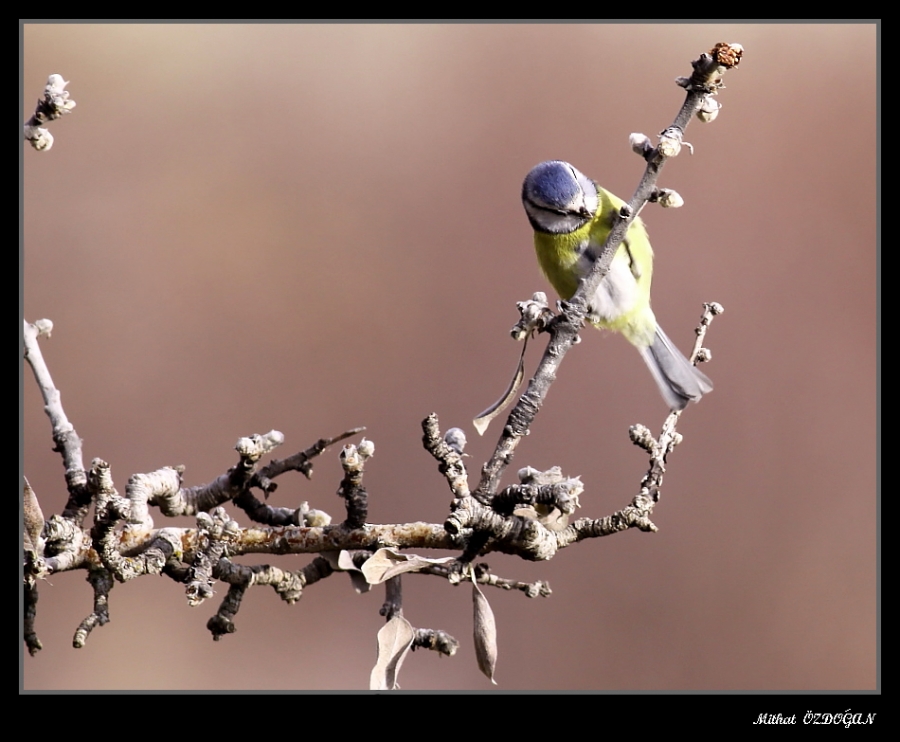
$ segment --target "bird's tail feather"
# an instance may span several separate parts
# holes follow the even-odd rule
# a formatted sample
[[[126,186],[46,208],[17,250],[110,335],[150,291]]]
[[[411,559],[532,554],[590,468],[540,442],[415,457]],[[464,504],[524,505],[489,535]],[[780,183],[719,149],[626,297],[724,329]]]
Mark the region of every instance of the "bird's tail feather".
[[[712,390],[713,386],[711,380],[691,363],[678,349],[657,324],[653,343],[649,346],[640,349],[641,354],[652,374],[664,399],[672,410],[682,410],[689,401],[699,401],[702,396]]]

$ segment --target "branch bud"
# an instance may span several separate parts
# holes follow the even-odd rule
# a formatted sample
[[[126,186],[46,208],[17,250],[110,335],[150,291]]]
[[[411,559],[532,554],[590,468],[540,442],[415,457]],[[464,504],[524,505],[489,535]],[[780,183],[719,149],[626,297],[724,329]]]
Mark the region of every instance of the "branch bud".
[[[34,128],[29,130],[27,126],[25,136],[31,143],[33,148],[37,151],[46,151],[52,148],[54,139],[49,130],[42,128]]]
[[[741,60],[744,50],[741,44],[735,43],[728,44],[719,42],[710,52],[717,64],[726,69],[737,67]]]
[[[661,188],[656,191],[655,196],[655,200],[664,208],[679,208],[684,205],[684,201],[679,193],[671,189]]]
[[[64,89],[69,83],[69,81],[65,81],[61,75],[57,74],[51,74],[48,79],[44,92],[46,101],[52,105],[57,117],[67,114],[76,106],[75,102],[69,99],[69,92]]]
[[[635,424],[629,428],[629,437],[632,442],[646,451],[652,454],[655,443],[649,430],[646,426],[639,424]]]
[[[646,159],[653,152],[653,147],[649,138],[644,133],[631,133],[629,137],[629,142],[633,151],[640,156]]]
[[[365,438],[363,438],[357,447],[357,451],[360,457],[364,460],[370,457],[374,454],[375,447],[373,442]]]
[[[516,340],[521,341],[527,337],[535,330],[539,331],[544,328],[553,314],[549,308],[547,297],[544,292],[535,292],[530,300],[516,303],[517,308],[520,312],[521,318],[511,330],[511,336]]]
[[[541,474],[538,470],[530,466],[526,466],[521,469],[516,473],[521,483],[528,483],[532,481],[535,476]]]
[[[323,527],[331,524],[332,520],[331,516],[327,512],[315,509],[311,509],[304,515],[305,525],[311,527]]]
[[[520,481],[524,484],[534,484],[539,485],[556,484],[568,481],[562,473],[560,466],[555,466],[543,472],[529,466],[519,470],[518,474]]]
[[[50,338],[53,328],[53,324],[51,320],[47,319],[39,319],[33,325],[37,331],[37,336]]]
[[[658,150],[666,158],[677,156],[681,150],[683,134],[680,129],[672,127],[663,131],[660,135]]]
[[[721,108],[721,104],[714,98],[710,95],[706,95],[702,100],[696,112],[697,119],[705,123],[712,122],[717,117],[718,113]]]
[[[444,442],[453,450],[458,454],[462,455],[467,442],[465,434],[463,430],[457,427],[454,427],[447,430],[444,436]]]

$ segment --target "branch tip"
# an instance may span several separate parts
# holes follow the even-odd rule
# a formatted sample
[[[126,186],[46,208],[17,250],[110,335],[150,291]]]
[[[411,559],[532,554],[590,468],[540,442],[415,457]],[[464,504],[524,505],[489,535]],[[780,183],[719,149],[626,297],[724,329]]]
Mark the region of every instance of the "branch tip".
[[[51,74],[44,89],[43,97],[38,100],[35,112],[23,128],[24,136],[36,151],[48,151],[52,146],[54,140],[52,134],[41,126],[71,112],[76,105],[75,101],[69,99],[69,92],[64,89],[69,83],[63,79],[61,75]]]

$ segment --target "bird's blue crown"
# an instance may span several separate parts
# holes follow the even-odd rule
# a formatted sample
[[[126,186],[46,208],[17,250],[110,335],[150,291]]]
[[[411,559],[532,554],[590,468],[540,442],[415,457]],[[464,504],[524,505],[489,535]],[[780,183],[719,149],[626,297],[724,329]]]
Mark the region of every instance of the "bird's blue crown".
[[[567,206],[576,198],[580,190],[579,183],[574,175],[572,166],[562,161],[547,161],[539,164],[532,169],[526,177],[524,187],[526,193],[533,201],[560,208]]]

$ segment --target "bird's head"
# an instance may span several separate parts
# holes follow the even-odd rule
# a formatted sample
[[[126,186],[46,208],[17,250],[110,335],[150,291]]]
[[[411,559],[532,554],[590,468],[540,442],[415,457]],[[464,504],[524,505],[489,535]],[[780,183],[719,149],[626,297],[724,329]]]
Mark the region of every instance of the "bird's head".
[[[553,160],[540,163],[529,172],[523,183],[522,196],[523,205],[534,230],[554,234],[566,234],[577,230],[593,218],[599,206],[599,198],[595,184],[572,165],[562,161]]]

